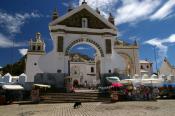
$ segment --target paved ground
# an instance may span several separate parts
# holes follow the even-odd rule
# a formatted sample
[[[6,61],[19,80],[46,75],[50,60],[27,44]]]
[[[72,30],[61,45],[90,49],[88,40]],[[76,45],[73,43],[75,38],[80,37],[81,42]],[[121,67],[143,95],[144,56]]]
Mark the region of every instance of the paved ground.
[[[81,107],[77,109],[73,109],[73,104],[69,103],[61,104],[46,104],[26,105],[18,105],[16,104],[12,105],[0,106],[0,116],[174,116],[175,112],[175,100],[160,100],[156,102],[119,102],[110,104],[108,103],[83,103]]]

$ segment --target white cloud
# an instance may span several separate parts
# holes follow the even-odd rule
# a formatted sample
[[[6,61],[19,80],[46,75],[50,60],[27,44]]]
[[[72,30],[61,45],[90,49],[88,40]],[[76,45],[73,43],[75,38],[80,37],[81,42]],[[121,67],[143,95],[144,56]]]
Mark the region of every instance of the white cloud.
[[[117,9],[115,17],[116,17],[115,22],[116,20],[117,24],[130,23],[136,22],[144,20],[148,18],[150,14],[154,12],[156,8],[160,5],[161,1],[159,0],[142,0],[144,1],[136,0],[127,0],[129,1],[125,0],[127,1],[122,1],[123,5]]]
[[[144,42],[144,44],[148,44],[154,46],[158,48],[158,52],[159,60],[158,59],[159,62],[163,60],[164,57],[167,57],[168,48],[169,46],[167,44],[175,43],[175,34],[170,35],[169,37],[161,39],[159,38],[150,39],[150,40]]]
[[[0,66],[0,69],[4,67]]]
[[[117,0],[88,0],[87,3],[89,5],[94,8],[102,8],[106,7],[106,9],[109,9],[108,6],[111,6],[117,3],[119,1]],[[79,0],[79,5],[81,5],[83,1],[84,0]]]
[[[152,20],[157,20],[155,19],[159,20],[163,19],[167,17],[173,12],[173,8],[175,7],[175,0],[170,0],[168,1],[156,12],[149,18]]]
[[[152,39],[151,39],[145,42],[147,44],[149,44],[155,46],[161,46],[162,45],[162,41],[156,38]]]
[[[81,46],[76,49],[78,50],[85,50],[90,48],[82,47]]]
[[[0,25],[1,27],[7,29],[5,30],[11,34],[19,33],[21,31],[21,27],[25,24],[27,19],[34,18],[38,18],[42,16],[42,15],[32,12],[33,13],[23,13],[25,14],[15,13],[14,15],[10,14],[7,13],[2,11],[1,9],[0,12]]]
[[[166,39],[162,41],[165,43],[175,43],[175,34],[171,34],[173,35],[171,35]]]
[[[66,7],[69,7],[69,4],[66,2],[61,3]]]
[[[20,54],[23,56],[27,54],[28,49],[19,49]]]
[[[91,7],[95,9],[98,8],[100,10],[101,14],[102,15],[107,18],[109,13],[111,12],[112,13],[115,11],[116,7],[115,6],[118,2],[120,0],[87,0],[87,4]],[[81,5],[83,0],[79,0],[79,5]]]
[[[11,38],[3,35],[3,34],[0,33],[0,48],[9,48],[15,46],[13,47],[18,47],[25,46],[27,45],[23,42],[20,42],[16,43],[18,42],[13,42]]]
[[[115,21],[117,25],[124,24],[124,23],[135,24],[141,21],[146,20],[160,20],[161,18],[165,18],[172,17],[168,14],[171,14],[173,10],[173,6],[175,6],[175,0],[169,0],[169,1],[165,3],[161,0],[88,0],[87,2],[89,6],[95,9],[95,8],[99,8],[101,12],[102,15],[106,18],[107,18],[109,13],[111,12],[115,17]],[[79,5],[81,4],[83,0],[79,0]],[[160,6],[160,10],[159,8]]]
[[[162,44],[164,43],[159,39],[153,38],[155,39],[151,39],[145,42],[145,44],[148,44],[156,47],[157,49],[158,47],[158,56],[159,56],[158,60],[159,64],[161,62],[163,58],[167,56],[168,46]]]

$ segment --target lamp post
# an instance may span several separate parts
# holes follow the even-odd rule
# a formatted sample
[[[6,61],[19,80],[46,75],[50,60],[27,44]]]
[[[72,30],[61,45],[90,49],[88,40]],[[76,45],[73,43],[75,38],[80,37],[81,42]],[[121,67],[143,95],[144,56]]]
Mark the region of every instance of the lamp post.
[[[157,75],[158,77],[158,71],[157,60],[156,47],[155,45],[154,47],[154,56],[156,64],[156,69]]]
[[[133,46],[133,60],[134,70],[134,74],[136,74],[136,69],[135,56],[135,50]]]

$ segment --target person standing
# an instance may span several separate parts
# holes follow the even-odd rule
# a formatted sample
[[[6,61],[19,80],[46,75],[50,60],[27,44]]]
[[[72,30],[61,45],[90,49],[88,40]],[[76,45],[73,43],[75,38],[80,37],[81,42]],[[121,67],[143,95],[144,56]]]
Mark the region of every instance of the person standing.
[[[33,87],[31,93],[32,102],[35,103],[39,103],[40,100],[39,95],[39,89],[35,87]]]

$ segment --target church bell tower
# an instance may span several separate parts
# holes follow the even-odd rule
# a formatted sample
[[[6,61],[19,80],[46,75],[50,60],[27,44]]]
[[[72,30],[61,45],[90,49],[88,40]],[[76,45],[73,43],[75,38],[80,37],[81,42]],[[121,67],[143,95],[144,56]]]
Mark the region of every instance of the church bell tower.
[[[38,32],[37,31],[35,38],[30,40],[29,42],[29,46],[27,56],[26,64],[26,68],[27,82],[34,82],[34,78],[37,73],[42,73],[42,72],[39,67],[38,64],[40,57],[44,55],[45,53],[45,44],[41,37],[41,34]]]

